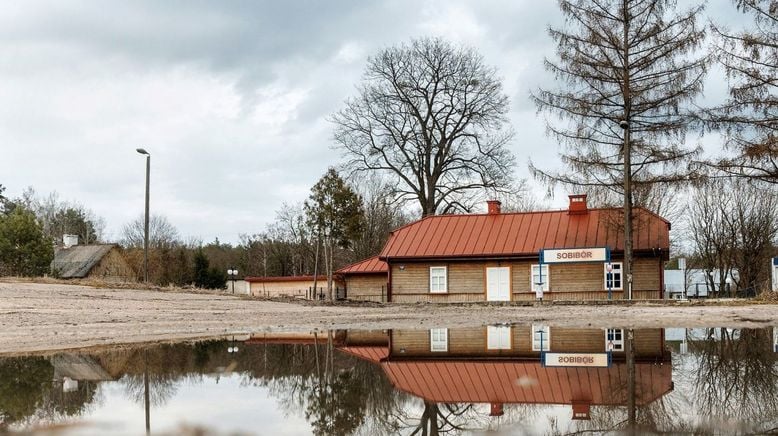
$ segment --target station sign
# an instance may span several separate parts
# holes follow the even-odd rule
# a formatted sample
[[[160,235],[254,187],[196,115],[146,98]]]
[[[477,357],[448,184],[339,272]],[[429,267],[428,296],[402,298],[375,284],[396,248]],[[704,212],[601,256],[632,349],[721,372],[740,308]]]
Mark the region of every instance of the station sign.
[[[547,352],[544,353],[542,362],[544,366],[551,367],[610,367],[610,361],[608,353],[551,353]]]
[[[561,263],[597,262],[605,262],[609,261],[609,252],[608,248],[602,247],[597,248],[581,248],[559,249],[544,249],[541,253],[542,257],[541,262],[546,264]]]

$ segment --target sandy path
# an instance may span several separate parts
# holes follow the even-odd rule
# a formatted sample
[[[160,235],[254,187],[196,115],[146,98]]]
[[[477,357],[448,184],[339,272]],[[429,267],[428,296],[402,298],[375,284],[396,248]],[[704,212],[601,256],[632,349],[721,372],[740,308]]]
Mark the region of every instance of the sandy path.
[[[539,306],[535,307],[480,305],[390,305],[379,307],[318,306],[254,300],[226,295],[138,290],[93,288],[73,285],[0,282],[0,354],[10,354],[104,345],[183,339],[284,330],[301,330],[337,328],[375,329],[477,326],[492,323],[509,323],[528,324],[534,322],[575,327],[692,327],[713,326],[754,327],[778,324],[778,305],[704,306],[609,305],[599,306]]]

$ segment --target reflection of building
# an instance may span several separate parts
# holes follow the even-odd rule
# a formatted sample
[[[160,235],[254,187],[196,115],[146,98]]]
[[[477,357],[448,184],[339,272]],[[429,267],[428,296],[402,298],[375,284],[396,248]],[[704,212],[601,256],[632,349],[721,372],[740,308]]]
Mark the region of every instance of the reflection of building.
[[[380,365],[392,384],[400,390],[432,403],[491,403],[492,414],[500,414],[505,403],[571,405],[574,419],[587,419],[591,405],[614,406],[627,406],[627,364],[624,351],[624,332],[619,329],[575,329],[540,326],[524,327],[495,326],[472,329],[393,330],[387,334],[387,346],[352,343],[350,333],[340,350]],[[669,351],[664,347],[663,329],[634,330],[635,364],[635,401],[638,406],[649,404],[673,389]],[[602,353],[612,348],[612,362],[609,367],[546,367],[541,362],[541,349],[550,352],[579,353]]]
[[[54,369],[54,373],[53,377],[55,382],[62,383],[62,388],[64,392],[71,392],[77,390],[80,382],[94,382],[105,381],[114,379],[103,367],[103,366],[90,356],[74,354],[62,354],[51,357],[51,363]]]
[[[621,276],[623,253],[623,215],[620,209],[588,209],[585,195],[573,195],[568,210],[521,213],[502,213],[499,201],[490,201],[487,214],[429,216],[393,231],[378,258],[389,264],[387,279],[388,302],[448,302],[534,300],[536,290],[544,289],[544,299],[605,299],[611,290],[615,299],[623,298],[625,280]],[[662,299],[662,264],[668,257],[670,223],[645,209],[635,208],[634,230],[633,299]],[[598,261],[571,263],[539,264],[539,250],[558,249],[567,263],[584,255]],[[611,265],[605,264],[606,248],[610,250]],[[591,255],[597,249],[598,256]],[[573,253],[563,250],[578,250]]]

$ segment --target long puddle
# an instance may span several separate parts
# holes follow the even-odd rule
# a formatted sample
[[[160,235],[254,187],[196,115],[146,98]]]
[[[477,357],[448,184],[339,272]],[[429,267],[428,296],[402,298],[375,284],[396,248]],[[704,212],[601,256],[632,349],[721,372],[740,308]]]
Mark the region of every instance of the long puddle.
[[[773,329],[577,329],[538,325],[503,325],[464,329],[304,332],[237,336],[193,343],[129,346],[79,352],[0,358],[0,432],[80,435],[187,434],[327,435],[370,434],[540,434],[759,434],[775,432],[778,427],[778,338]]]

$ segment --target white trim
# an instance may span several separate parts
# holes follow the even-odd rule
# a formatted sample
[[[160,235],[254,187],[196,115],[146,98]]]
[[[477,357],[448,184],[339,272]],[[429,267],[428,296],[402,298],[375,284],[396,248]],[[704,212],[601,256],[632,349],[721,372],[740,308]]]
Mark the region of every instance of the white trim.
[[[510,326],[487,326],[487,350],[499,350],[506,349],[510,350],[512,347],[512,330]]]
[[[609,289],[616,290],[623,290],[624,279],[623,274],[623,262],[611,262],[610,264],[614,266],[612,274],[618,270],[619,279],[618,281],[621,286],[614,286]],[[604,289],[608,291],[608,273],[607,269],[608,263],[604,263],[603,266],[603,280]],[[615,266],[618,265],[618,268]]]
[[[435,329],[430,329],[430,352],[448,352],[448,328],[437,328]]]
[[[430,266],[429,269],[429,293],[439,294],[448,293],[447,272],[447,266]],[[443,289],[433,289],[433,270],[442,270],[443,272],[442,276],[443,284]]]
[[[550,269],[548,264],[543,264],[542,267],[543,276],[542,274],[543,284],[543,291],[547,293],[550,289]],[[533,292],[537,289],[534,281],[535,271],[538,270],[539,264],[532,264],[530,267],[530,279],[529,277],[530,284],[530,288]]]
[[[551,335],[550,326],[544,325],[537,325],[533,324],[531,327],[530,337],[532,345],[532,351],[550,351],[551,339]],[[537,331],[541,330],[544,332],[542,338],[542,350],[540,344],[540,338],[536,342],[535,336]]]
[[[620,352],[624,351],[624,329],[617,329],[605,328],[605,351]],[[609,341],[608,336],[610,332],[614,332],[614,339],[611,341]],[[620,332],[620,339],[616,339],[616,332]],[[609,342],[613,342],[613,348],[609,350],[610,346]]]

